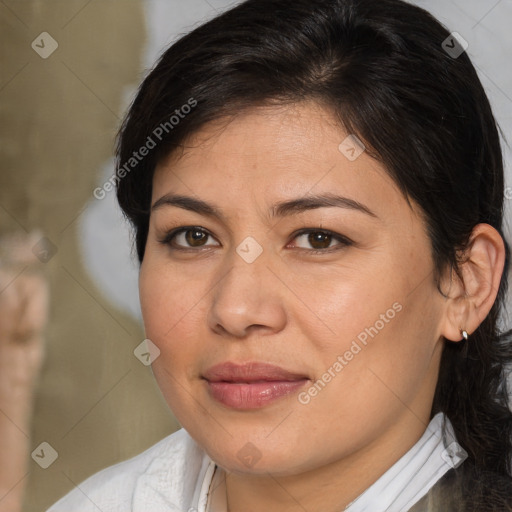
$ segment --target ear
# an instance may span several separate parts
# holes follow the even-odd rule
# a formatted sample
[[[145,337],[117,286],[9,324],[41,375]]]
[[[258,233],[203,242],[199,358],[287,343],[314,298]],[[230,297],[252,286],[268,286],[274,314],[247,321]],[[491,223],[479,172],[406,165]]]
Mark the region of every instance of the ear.
[[[460,267],[462,281],[453,270],[440,288],[444,291],[448,289],[443,318],[441,324],[441,335],[452,341],[461,341],[463,337],[460,330],[466,330],[469,336],[475,331],[488,314],[496,299],[505,263],[505,247],[503,239],[496,229],[487,224],[479,224],[472,230],[467,249],[462,256]]]

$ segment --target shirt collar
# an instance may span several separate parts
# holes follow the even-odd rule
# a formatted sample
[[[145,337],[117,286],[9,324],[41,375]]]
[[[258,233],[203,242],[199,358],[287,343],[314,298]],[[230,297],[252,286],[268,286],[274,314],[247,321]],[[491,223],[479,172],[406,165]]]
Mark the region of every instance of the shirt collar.
[[[400,512],[408,510],[427,493],[434,484],[449,470],[460,465],[467,458],[467,453],[458,445],[451,421],[442,413],[438,413],[433,417],[424,433],[417,443],[374,483],[346,508],[344,512]]]
[[[345,509],[345,512],[398,512],[407,511],[427,493],[430,489],[447,471],[462,464],[467,455],[463,448],[457,443],[453,427],[449,419],[442,413],[438,413],[433,417],[422,436],[414,446]],[[199,479],[195,499],[197,512],[226,512],[225,501],[219,506],[220,501],[212,509],[207,509],[208,495],[215,470],[215,464],[209,457],[205,457],[201,473],[203,477]]]

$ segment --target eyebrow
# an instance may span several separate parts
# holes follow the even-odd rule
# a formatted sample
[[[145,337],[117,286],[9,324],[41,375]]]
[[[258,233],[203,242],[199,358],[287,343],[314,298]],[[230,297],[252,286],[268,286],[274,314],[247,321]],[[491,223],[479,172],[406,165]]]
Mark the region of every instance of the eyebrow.
[[[290,215],[314,209],[328,207],[335,207],[353,210],[361,212],[373,218],[378,218],[378,216],[366,206],[356,200],[334,194],[326,193],[327,194],[313,195],[285,201],[274,204],[270,209],[270,218],[290,216]],[[221,209],[212,204],[196,198],[179,194],[170,193],[161,197],[152,205],[151,210],[153,211],[165,206],[174,206],[206,216],[210,217],[214,217],[225,221],[225,216]]]

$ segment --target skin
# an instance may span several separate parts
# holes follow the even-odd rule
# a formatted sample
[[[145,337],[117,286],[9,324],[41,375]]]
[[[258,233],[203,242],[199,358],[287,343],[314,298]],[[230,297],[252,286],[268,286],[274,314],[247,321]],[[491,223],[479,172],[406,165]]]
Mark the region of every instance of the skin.
[[[184,151],[159,163],[154,176],[152,204],[168,193],[188,195],[215,205],[224,213],[221,219],[166,204],[152,210],[145,255],[140,270],[140,295],[146,334],[161,351],[152,368],[165,399],[183,427],[225,471],[229,511],[342,510],[416,443],[428,425],[444,339],[461,341],[460,326],[471,333],[485,317],[495,299],[504,262],[504,248],[500,235],[488,225],[478,225],[464,271],[465,284],[447,274],[441,283],[448,298],[439,293],[434,280],[430,241],[417,205],[411,208],[382,166],[364,152],[352,162],[337,147],[347,136],[325,108],[311,102],[292,106],[255,108],[222,123],[209,124],[188,141]],[[402,308],[308,404],[301,404],[296,392],[258,410],[233,410],[211,399],[202,373],[216,363],[261,361],[310,377],[302,392],[323,376],[365,328],[372,326],[397,302]],[[273,203],[322,193],[336,193],[365,205],[375,216],[350,208],[323,207],[272,219],[270,213]],[[172,228],[197,225],[211,235],[195,243],[181,234],[165,245],[161,241]],[[347,246],[333,238],[315,243],[295,231],[306,228],[330,230],[351,240]],[[254,262],[248,264],[235,250],[250,235],[264,250]],[[249,441],[261,458],[248,468],[238,456]],[[324,250],[322,254],[310,254],[311,249]]]

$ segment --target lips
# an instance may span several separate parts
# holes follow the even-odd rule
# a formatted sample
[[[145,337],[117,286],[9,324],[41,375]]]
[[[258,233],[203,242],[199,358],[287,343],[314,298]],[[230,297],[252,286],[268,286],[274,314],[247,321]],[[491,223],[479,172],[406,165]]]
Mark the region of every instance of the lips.
[[[241,364],[226,362],[209,368],[203,375],[207,383],[209,393],[212,398],[227,407],[237,409],[254,409],[262,407],[291,394],[303,387],[309,380],[306,375],[286,370],[278,366],[256,362]]]
[[[306,375],[290,372],[280,367],[264,363],[252,362],[240,365],[231,362],[227,362],[212,367],[205,372],[204,376],[208,381],[215,382],[223,381],[234,382],[273,381],[292,381],[302,379],[307,379]]]

